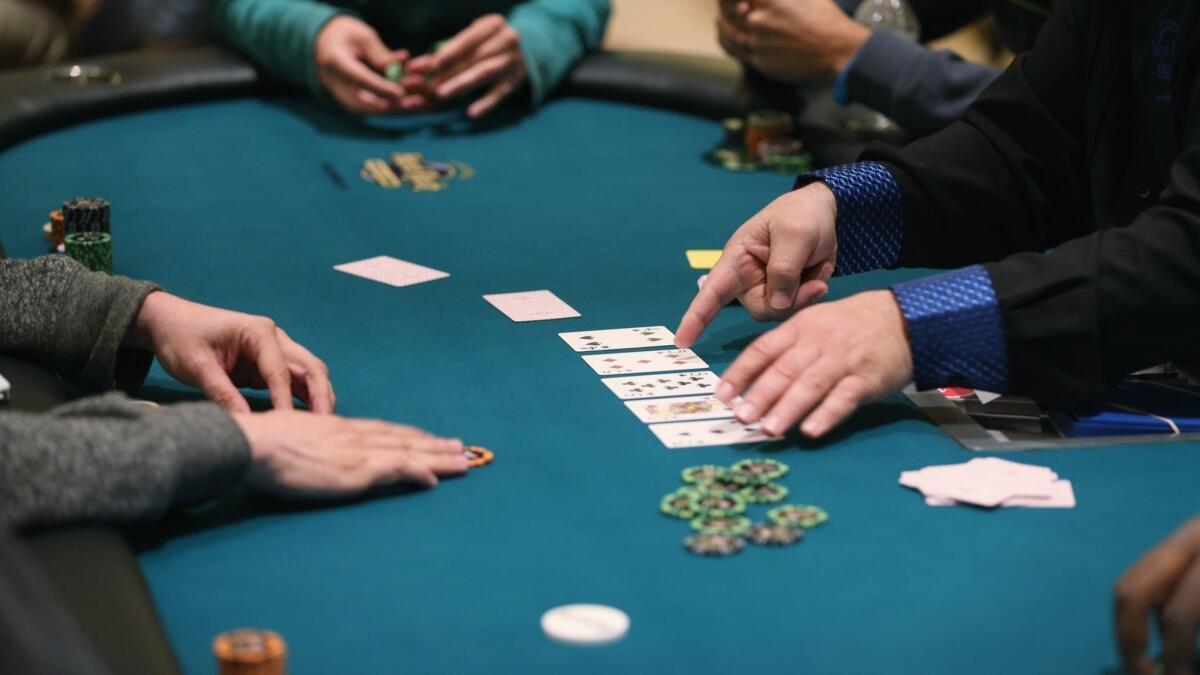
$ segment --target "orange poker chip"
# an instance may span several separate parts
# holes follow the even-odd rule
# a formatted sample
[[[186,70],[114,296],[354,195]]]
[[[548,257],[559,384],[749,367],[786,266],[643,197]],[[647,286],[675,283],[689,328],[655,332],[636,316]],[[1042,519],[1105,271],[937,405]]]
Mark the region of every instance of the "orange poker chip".
[[[494,458],[494,453],[486,448],[479,446],[464,446],[464,453],[468,460],[468,466],[471,468],[478,468],[486,465],[492,462]]]
[[[217,635],[213,643],[213,649],[218,661],[220,675],[285,675],[287,649],[282,637],[273,631],[249,628],[243,628]]]

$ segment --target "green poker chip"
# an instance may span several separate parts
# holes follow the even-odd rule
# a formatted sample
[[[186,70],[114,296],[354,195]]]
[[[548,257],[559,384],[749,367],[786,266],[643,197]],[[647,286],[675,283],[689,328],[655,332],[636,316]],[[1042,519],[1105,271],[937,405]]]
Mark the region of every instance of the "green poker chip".
[[[717,517],[737,515],[744,513],[746,509],[746,500],[736,493],[725,494],[707,493],[701,495],[694,500],[694,504],[699,516]]]
[[[772,481],[780,478],[788,473],[789,467],[785,464],[776,460],[762,458],[764,459],[750,459],[742,460],[734,464],[732,468],[734,473],[745,478],[748,484]]]
[[[725,467],[714,465],[700,465],[684,469],[681,474],[682,482],[690,484],[701,484],[707,482],[728,471]]]
[[[742,492],[747,486],[746,482],[739,476],[734,475],[732,472],[727,471],[722,474],[712,479],[699,484],[697,488],[702,494],[737,494]]]
[[[770,482],[765,482],[744,487],[739,493],[748,503],[776,503],[781,502],[788,496],[789,492],[787,487]]]
[[[664,496],[660,502],[660,511],[667,516],[687,520],[691,520],[701,515],[696,505],[697,500],[699,496],[694,489],[682,488]]]
[[[829,518],[828,514],[821,508],[813,505],[802,505],[788,504],[768,510],[768,517],[773,523],[808,529],[825,523]]]
[[[113,267],[112,237],[109,233],[90,231],[85,232],[76,232],[66,235],[64,241],[65,254],[90,270],[111,274]]]
[[[692,529],[702,534],[711,534],[737,537],[743,535],[752,526],[752,521],[744,516],[702,516],[694,519],[689,523]]]
[[[404,65],[398,61],[393,61],[386,66],[384,74],[385,78],[392,82],[399,82],[403,77],[405,73]]]

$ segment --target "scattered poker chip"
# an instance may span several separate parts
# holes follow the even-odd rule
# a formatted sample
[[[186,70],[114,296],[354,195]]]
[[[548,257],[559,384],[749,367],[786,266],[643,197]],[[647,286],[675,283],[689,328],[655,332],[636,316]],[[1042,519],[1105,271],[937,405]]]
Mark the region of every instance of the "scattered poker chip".
[[[494,458],[494,453],[486,448],[479,446],[464,446],[464,454],[467,458],[469,468],[478,468],[486,465],[492,462]]]
[[[608,644],[622,639],[628,632],[630,625],[629,615],[619,609],[610,606],[594,604],[572,604],[554,608],[544,613],[540,621],[543,632],[551,639],[565,644],[594,646]]]
[[[789,504],[771,509],[768,513],[768,518],[774,523],[807,529],[818,526],[828,520],[828,515],[822,508],[812,505],[800,505]]]
[[[287,647],[281,636],[273,631],[248,628],[244,628],[218,635],[213,642],[213,650],[218,662],[220,675],[283,675],[286,671]]]
[[[757,523],[751,526],[743,536],[749,541],[758,545],[774,547],[792,545],[801,541],[804,535],[803,530],[789,525],[773,522],[769,523]]]
[[[111,232],[110,217],[110,205],[107,200],[100,198],[74,198],[63,203],[61,211],[64,221],[64,230],[65,234],[80,232]]]
[[[702,534],[712,534],[737,537],[742,535],[751,527],[752,521],[744,516],[702,516],[691,520],[690,525],[693,530]]]
[[[682,488],[663,497],[660,503],[660,511],[666,515],[680,519],[691,520],[700,515],[696,502],[698,496],[694,489]]]
[[[683,544],[687,550],[697,555],[706,556],[730,556],[740,552],[745,548],[745,543],[740,537],[715,534],[694,534],[684,539]]]
[[[690,484],[700,484],[711,480],[715,478],[719,475],[728,471],[725,467],[714,465],[700,465],[687,468],[682,471],[681,477],[683,482]]]
[[[745,486],[739,493],[748,503],[777,503],[782,501],[788,496],[789,492],[788,488],[784,486],[769,482],[762,483]]]
[[[732,468],[734,472],[746,477],[748,483],[755,483],[775,480],[787,474],[789,470],[788,466],[776,460],[762,458],[764,459],[750,459],[742,460],[734,464]]]
[[[78,232],[67,234],[65,238],[65,253],[71,258],[82,264],[90,270],[112,274],[113,264],[112,239],[110,234],[102,232],[90,232]]]
[[[704,493],[694,499],[694,504],[698,515],[714,517],[729,516],[744,513],[746,508],[746,501],[740,496],[735,493],[726,494]]]

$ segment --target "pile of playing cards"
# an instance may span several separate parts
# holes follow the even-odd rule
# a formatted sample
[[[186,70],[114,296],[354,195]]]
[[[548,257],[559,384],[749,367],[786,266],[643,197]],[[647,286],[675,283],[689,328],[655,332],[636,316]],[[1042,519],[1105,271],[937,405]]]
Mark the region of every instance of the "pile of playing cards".
[[[600,380],[669,448],[679,448],[769,441],[756,424],[744,425],[733,419],[733,410],[713,395],[720,378],[708,369],[708,364],[690,349],[672,348],[674,336],[665,326],[641,327],[559,333],[560,337],[576,352],[612,352],[582,355],[582,360],[599,375],[606,376]]]
[[[973,459],[962,464],[931,466],[919,470],[902,472],[899,481],[901,485],[920,491],[929,506],[943,506],[965,504],[988,508],[1004,507],[1055,508],[1074,508],[1075,500],[1071,482],[1061,479],[1049,468],[1025,464],[990,457]]]

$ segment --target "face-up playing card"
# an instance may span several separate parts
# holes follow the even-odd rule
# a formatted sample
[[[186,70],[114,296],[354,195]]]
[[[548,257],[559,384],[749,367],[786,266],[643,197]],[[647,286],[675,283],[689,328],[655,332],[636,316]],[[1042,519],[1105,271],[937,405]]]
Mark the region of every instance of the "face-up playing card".
[[[0,376],[0,401],[8,400],[10,389],[10,383],[2,376]]]
[[[626,400],[709,393],[714,392],[720,380],[716,374],[710,371],[694,371],[692,372],[672,373],[657,375],[647,375],[628,377],[615,377],[605,378],[600,380],[620,398]]]
[[[667,448],[679,448],[763,442],[774,440],[761,431],[758,424],[745,425],[734,419],[726,419],[660,424],[651,424],[649,428]]]
[[[530,291],[484,295],[483,298],[515,322],[523,322],[580,317],[580,313],[568,305],[549,290]]]
[[[450,277],[448,273],[387,256],[377,256],[368,259],[337,265],[333,269],[343,272],[393,286],[402,287]]]
[[[734,416],[731,407],[714,396],[706,395],[657,399],[625,401],[625,405],[644,423],[650,423],[730,418]]]
[[[671,350],[643,351],[614,354],[606,354],[586,355],[581,357],[591,368],[601,375],[611,375],[662,372],[708,368],[707,364],[690,349],[673,349]]]
[[[649,347],[666,347],[672,345],[674,338],[673,333],[664,326],[654,326],[650,327],[642,327],[559,333],[560,337],[576,352],[586,352]]]

